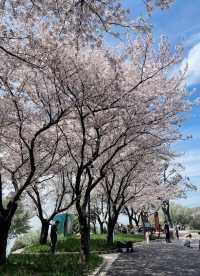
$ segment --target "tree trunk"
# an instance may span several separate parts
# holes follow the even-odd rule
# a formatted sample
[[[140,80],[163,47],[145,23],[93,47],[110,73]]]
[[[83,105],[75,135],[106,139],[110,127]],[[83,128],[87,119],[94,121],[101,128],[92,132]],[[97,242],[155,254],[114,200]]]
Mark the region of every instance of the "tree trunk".
[[[99,222],[100,228],[100,233],[103,234],[104,234],[104,223],[102,221],[100,224]]]
[[[139,228],[139,218],[137,219],[136,217],[134,218],[133,219],[137,228]]]
[[[48,220],[45,220],[41,221],[42,224],[40,236],[40,241],[39,239],[40,244],[47,244],[48,236],[49,226],[49,222]]]
[[[7,243],[8,235],[11,222],[10,224],[10,222],[6,222],[3,220],[1,220],[0,223],[0,266],[6,263],[6,253]]]
[[[85,264],[88,260],[90,255],[90,233],[86,217],[81,216],[83,217],[81,219],[79,216],[80,230],[80,243],[81,263]]]
[[[97,234],[96,223],[93,222],[93,230],[94,234]]]
[[[100,229],[100,233],[103,234],[104,232],[104,227],[103,229],[104,223],[104,221],[103,223],[99,217],[97,217],[97,218],[99,225]]]
[[[169,210],[167,210],[166,213],[167,219],[170,227],[173,228],[173,225],[171,217]]]
[[[107,231],[107,244],[113,244],[113,240],[114,230],[117,220],[109,218],[111,219],[108,220]]]
[[[132,228],[133,224],[133,219],[131,215],[129,215],[128,214],[129,224]]]
[[[0,216],[0,266],[5,264],[6,262],[6,252],[8,236],[11,224],[12,219],[16,211],[17,207],[17,203],[15,202],[10,201],[7,205],[7,209],[4,209],[1,205]]]
[[[168,223],[171,228],[173,227],[173,225],[170,213],[170,207],[169,202],[166,201],[163,205],[162,208],[163,214],[164,212],[165,219],[166,219]]]
[[[126,205],[125,207],[125,214],[128,216],[129,224],[131,227],[132,229],[133,223],[133,209],[132,207],[130,211],[129,209]]]

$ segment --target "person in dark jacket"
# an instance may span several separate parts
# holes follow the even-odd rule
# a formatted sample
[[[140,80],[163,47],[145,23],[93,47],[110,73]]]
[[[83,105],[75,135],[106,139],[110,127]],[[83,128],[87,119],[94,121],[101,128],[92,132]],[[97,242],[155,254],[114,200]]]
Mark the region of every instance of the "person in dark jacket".
[[[52,255],[55,255],[56,248],[57,238],[57,233],[59,221],[56,221],[51,227],[51,231],[50,235],[51,241],[51,251]]]
[[[167,222],[165,222],[164,229],[166,237],[166,242],[169,243],[170,241],[170,237],[169,224],[168,226]]]
[[[175,229],[176,237],[178,240],[179,238],[179,232],[178,227],[177,225]]]

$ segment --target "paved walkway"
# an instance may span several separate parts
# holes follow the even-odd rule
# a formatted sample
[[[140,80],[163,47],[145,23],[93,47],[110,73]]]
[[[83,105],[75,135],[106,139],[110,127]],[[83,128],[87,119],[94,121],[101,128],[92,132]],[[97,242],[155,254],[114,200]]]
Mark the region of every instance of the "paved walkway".
[[[200,251],[196,249],[184,247],[181,242],[176,242],[168,244],[164,242],[153,242],[149,245],[137,245],[133,253],[121,253],[108,269],[104,268],[99,275],[116,276],[130,276],[134,275],[141,276],[145,275],[146,276],[169,276],[200,276]]]

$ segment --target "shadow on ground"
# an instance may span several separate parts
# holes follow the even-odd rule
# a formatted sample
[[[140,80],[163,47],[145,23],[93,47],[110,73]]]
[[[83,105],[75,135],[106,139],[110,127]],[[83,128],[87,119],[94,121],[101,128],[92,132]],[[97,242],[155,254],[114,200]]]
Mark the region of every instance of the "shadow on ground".
[[[149,276],[153,275],[160,276],[170,275],[177,276],[184,276],[188,275],[195,276],[200,276],[200,251],[195,250],[190,248],[183,247],[182,245],[159,243],[153,243],[149,246],[141,246],[136,247],[134,253],[124,253],[120,254],[118,258],[114,261],[111,267],[108,271],[106,275],[109,276],[124,276],[141,275]]]

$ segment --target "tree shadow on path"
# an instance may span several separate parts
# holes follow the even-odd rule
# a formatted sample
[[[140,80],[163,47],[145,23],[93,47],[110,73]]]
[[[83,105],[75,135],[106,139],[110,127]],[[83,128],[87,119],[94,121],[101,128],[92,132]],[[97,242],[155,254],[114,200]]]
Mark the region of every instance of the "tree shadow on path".
[[[114,261],[111,267],[108,271],[106,275],[109,276],[122,276],[141,275],[149,276],[153,275],[160,276],[170,275],[177,276],[184,276],[188,275],[195,276],[200,276],[200,251],[174,244],[156,243],[151,243],[151,246],[140,246],[136,247],[133,253],[124,253],[120,254],[118,258]]]

